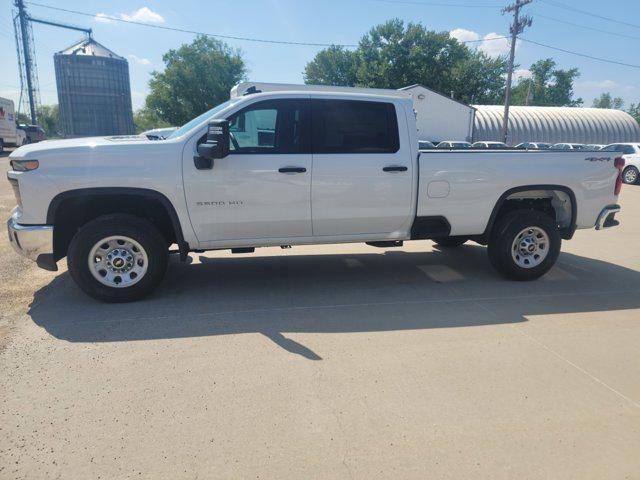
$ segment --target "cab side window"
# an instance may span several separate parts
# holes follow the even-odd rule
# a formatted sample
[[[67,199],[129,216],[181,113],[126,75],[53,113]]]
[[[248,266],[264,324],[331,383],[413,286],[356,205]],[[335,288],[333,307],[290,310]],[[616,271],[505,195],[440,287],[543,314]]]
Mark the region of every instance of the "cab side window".
[[[279,154],[310,153],[309,127],[309,101],[301,99],[283,99],[279,100],[269,100],[255,103],[228,118],[230,125],[230,154]]]
[[[313,152],[321,154],[370,154],[393,153],[399,151],[399,134],[395,107],[393,103],[353,100],[334,100],[312,99],[312,138]]]

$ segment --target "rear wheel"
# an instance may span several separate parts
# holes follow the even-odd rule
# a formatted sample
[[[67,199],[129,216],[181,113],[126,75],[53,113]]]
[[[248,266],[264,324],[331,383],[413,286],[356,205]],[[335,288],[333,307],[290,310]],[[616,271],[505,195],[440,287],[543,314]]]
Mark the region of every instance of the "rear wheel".
[[[624,183],[629,184],[637,184],[640,178],[639,172],[637,168],[633,166],[629,166],[624,170],[623,175],[623,179]]]
[[[4,151],[4,143],[2,139],[0,139],[0,153],[3,153]]]
[[[78,286],[86,293],[94,298],[108,302],[125,302],[137,300],[151,293],[162,280],[168,263],[168,252],[165,239],[155,226],[144,219],[130,215],[104,215],[84,225],[73,238],[68,250],[68,265],[70,274]]]
[[[492,264],[501,274],[510,279],[522,281],[534,280],[546,274],[553,266],[557,260],[561,247],[561,240],[556,223],[551,217],[541,212],[529,210],[516,210],[499,219],[492,232],[488,248],[489,259]]]
[[[434,241],[439,247],[444,248],[456,248],[462,246],[469,239],[462,237],[443,237],[441,238],[434,239]]]

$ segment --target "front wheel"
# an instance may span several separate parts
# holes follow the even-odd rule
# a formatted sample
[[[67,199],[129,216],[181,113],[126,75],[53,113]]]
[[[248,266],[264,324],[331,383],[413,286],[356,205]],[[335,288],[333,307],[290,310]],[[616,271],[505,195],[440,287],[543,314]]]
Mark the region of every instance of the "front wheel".
[[[544,275],[553,267],[559,255],[562,241],[555,221],[549,216],[541,212],[529,210],[518,210],[505,215],[498,221],[492,232],[488,248],[489,259],[493,266],[503,275],[511,280],[525,281],[534,280]]]
[[[68,253],[68,266],[70,274],[78,286],[88,295],[99,300],[116,303],[134,301],[142,298],[152,292],[162,280],[168,264],[168,251],[164,237],[153,224],[141,218],[130,215],[104,215],[86,224],[76,233],[71,242]]]

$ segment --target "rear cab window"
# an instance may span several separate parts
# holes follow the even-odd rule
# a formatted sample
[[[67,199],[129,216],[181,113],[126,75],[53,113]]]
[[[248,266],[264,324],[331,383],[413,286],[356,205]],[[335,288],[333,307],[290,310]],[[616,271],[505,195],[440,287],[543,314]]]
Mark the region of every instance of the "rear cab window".
[[[312,99],[311,104],[312,117],[311,126],[312,133],[311,137],[312,151],[319,154],[383,154],[396,153],[400,147],[397,116],[395,105],[389,102],[354,100]]]

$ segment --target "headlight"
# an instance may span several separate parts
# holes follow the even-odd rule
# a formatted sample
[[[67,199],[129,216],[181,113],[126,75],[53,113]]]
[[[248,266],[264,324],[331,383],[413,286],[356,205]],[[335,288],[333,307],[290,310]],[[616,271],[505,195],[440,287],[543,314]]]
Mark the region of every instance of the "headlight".
[[[11,168],[15,171],[29,171],[37,169],[39,166],[39,160],[10,160]]]

